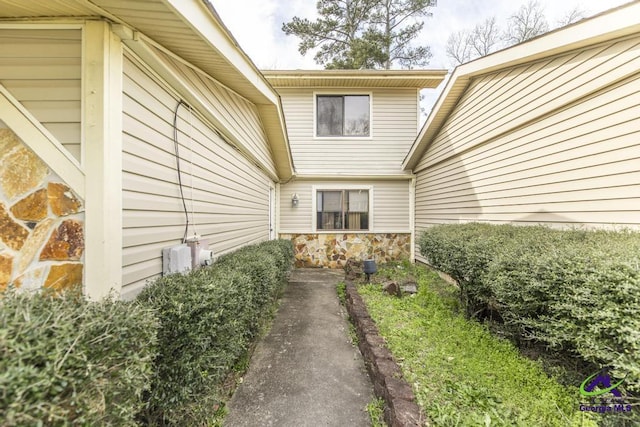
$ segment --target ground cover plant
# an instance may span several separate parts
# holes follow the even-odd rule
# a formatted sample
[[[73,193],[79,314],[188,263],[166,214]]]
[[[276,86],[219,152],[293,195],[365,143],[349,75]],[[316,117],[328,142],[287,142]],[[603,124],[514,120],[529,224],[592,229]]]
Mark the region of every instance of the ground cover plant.
[[[186,275],[170,275],[155,281],[139,295],[138,302],[154,311],[159,319],[158,354],[154,361],[154,373],[150,390],[147,395],[148,408],[144,415],[144,422],[153,425],[210,425],[219,423],[224,411],[225,381],[235,368],[248,362],[247,352],[258,336],[261,328],[269,318],[275,303],[283,288],[293,260],[293,249],[290,241],[278,240],[245,247],[222,257],[210,267],[197,270]]]
[[[460,285],[460,299],[469,317],[494,320],[494,325],[501,325],[501,331],[522,346],[534,342],[582,363],[581,368],[589,371],[610,366],[612,376],[618,380],[624,378],[626,391],[637,394],[640,390],[640,233],[628,231],[555,230],[545,227],[526,227],[470,223],[430,227],[419,240],[421,254],[436,268],[452,276]]]
[[[408,276],[417,281],[419,290],[416,295],[399,298],[385,294],[379,284],[361,285],[359,290],[371,315],[400,365],[406,378],[412,385],[418,401],[435,425],[492,425],[553,426],[580,425],[585,426],[596,425],[592,415],[579,412],[577,386],[564,386],[546,375],[540,364],[521,356],[511,342],[494,337],[484,325],[474,321],[470,321],[457,312],[460,306],[455,288],[443,281],[436,273],[405,264],[391,269],[381,268],[380,277],[389,274],[399,281]]]
[[[157,323],[154,313],[138,304],[119,301],[90,302],[84,299],[79,291],[30,293],[10,291],[0,296],[0,421],[3,426],[113,425],[118,426],[136,425],[135,418],[144,405],[143,392],[150,386],[152,361],[156,350]]]

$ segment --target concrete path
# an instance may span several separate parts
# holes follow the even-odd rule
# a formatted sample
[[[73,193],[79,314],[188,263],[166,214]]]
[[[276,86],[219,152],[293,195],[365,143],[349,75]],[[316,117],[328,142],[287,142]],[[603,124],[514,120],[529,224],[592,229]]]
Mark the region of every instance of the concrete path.
[[[270,332],[257,346],[243,381],[230,402],[230,412],[225,421],[225,427],[247,426],[310,427],[327,426],[352,427],[369,426],[370,422],[365,407],[372,400],[373,392],[360,352],[350,344],[348,336],[348,324],[345,311],[337,299],[335,285],[344,278],[343,270],[313,269],[296,269],[293,273]]]

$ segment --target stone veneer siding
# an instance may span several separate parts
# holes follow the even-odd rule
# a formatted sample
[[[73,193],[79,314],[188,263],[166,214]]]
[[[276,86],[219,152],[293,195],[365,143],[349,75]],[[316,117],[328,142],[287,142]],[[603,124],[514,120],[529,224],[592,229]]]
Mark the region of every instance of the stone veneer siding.
[[[294,246],[296,267],[319,267],[340,268],[344,266],[347,260],[351,258],[359,260],[368,259],[373,259],[378,263],[401,260],[410,258],[411,242],[411,234],[407,233],[319,233],[315,234],[281,234],[280,238],[292,240]]]
[[[48,167],[45,163],[24,144],[10,129],[0,128],[0,292],[10,285],[24,289],[38,289],[44,287],[60,290],[82,283],[84,242],[82,202]]]

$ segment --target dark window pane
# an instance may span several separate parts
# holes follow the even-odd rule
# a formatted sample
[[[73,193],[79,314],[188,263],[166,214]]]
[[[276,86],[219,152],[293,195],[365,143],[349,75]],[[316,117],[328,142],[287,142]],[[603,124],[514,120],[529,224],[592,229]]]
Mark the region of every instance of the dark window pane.
[[[369,227],[368,222],[368,213],[362,213],[361,216],[360,229],[367,230],[368,230]]]
[[[343,133],[343,97],[339,96],[317,96],[317,136],[341,136]]]
[[[369,192],[366,190],[327,190],[325,191],[317,191],[316,196],[316,204],[317,208],[316,219],[316,228],[319,230],[369,230],[368,216],[369,206]]]
[[[342,222],[342,212],[318,212],[317,215],[317,230],[339,230],[343,229]]]
[[[370,122],[370,118],[369,95],[361,96],[352,95],[344,97],[344,135],[355,136],[369,136]]]
[[[317,191],[317,229],[322,230],[326,230],[343,229],[343,202],[343,191]]]

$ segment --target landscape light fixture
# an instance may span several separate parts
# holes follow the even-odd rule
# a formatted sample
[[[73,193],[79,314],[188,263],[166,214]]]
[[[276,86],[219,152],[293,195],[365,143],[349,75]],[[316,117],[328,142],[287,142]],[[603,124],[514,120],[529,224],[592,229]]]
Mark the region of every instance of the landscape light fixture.
[[[370,278],[371,274],[375,274],[377,271],[377,266],[374,259],[368,259],[363,261],[363,270],[366,275],[367,279],[367,283],[370,283]]]

